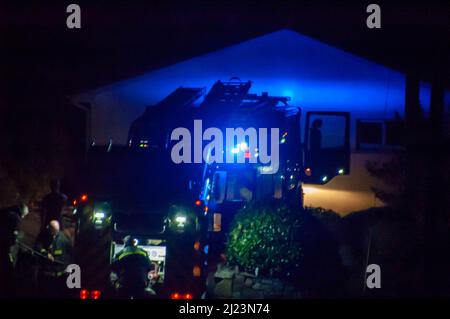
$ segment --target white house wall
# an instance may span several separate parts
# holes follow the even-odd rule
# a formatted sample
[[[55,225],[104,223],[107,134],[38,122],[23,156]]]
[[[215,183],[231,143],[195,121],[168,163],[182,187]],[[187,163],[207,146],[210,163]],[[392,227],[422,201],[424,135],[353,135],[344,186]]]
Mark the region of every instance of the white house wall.
[[[271,95],[286,95],[292,98],[291,104],[300,106],[306,110],[345,110],[371,117],[392,116],[394,109],[403,112],[405,76],[400,73],[289,30],[282,30],[217,51],[151,72],[145,75],[105,87],[74,97],[75,102],[89,102],[92,106],[92,137],[100,144],[108,143],[111,137],[116,143],[126,144],[128,128],[132,121],[143,112],[145,106],[155,104],[180,86],[189,87],[204,87],[208,89],[218,80],[227,80],[233,76],[238,76],[244,81],[249,80],[253,81],[251,92],[256,93],[267,91]]]

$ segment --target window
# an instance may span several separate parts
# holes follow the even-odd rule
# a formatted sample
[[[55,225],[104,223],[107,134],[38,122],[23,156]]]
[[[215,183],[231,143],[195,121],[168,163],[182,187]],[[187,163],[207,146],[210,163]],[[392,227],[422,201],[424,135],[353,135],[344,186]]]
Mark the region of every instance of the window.
[[[396,147],[404,145],[404,125],[402,119],[394,119],[389,121],[357,120],[357,149],[371,149],[383,147]]]
[[[357,147],[358,149],[362,148],[366,148],[381,147],[383,143],[383,122],[379,121],[369,121],[357,120]]]
[[[212,187],[213,200],[217,203],[222,203],[225,197],[225,191],[227,174],[226,171],[216,171],[214,175]]]
[[[214,173],[214,175],[211,190],[212,199],[215,203],[220,204],[224,201],[249,201],[253,198],[254,180],[254,170],[231,170],[229,171],[218,171]]]
[[[227,188],[226,201],[249,201],[253,198],[254,180],[254,170],[246,170],[241,172],[237,170],[238,171],[229,171],[228,174]]]
[[[262,174],[258,175],[257,180],[257,189],[256,191],[258,199],[271,198],[275,198],[280,199],[282,196],[282,183],[281,172],[276,174]]]
[[[310,116],[309,138],[309,142],[308,149],[312,150],[316,148],[320,149],[324,149],[337,148],[344,147],[345,143],[346,123],[346,118],[342,116],[338,115],[332,115],[314,114]]]

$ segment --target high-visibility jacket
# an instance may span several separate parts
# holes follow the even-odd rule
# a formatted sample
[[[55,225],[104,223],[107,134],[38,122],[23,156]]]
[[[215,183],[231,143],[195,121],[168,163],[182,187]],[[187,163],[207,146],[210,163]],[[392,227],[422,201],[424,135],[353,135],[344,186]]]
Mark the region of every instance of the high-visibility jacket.
[[[143,288],[147,286],[148,282],[148,274],[152,267],[149,257],[146,251],[139,247],[133,246],[127,246],[115,256],[112,266],[112,271],[116,273],[118,277],[118,284],[123,287],[128,287]]]
[[[42,268],[43,273],[47,275],[62,276],[64,273],[66,267],[73,262],[74,255],[73,248],[71,241],[64,232],[59,232],[52,240],[50,244],[48,244],[48,239],[44,237],[41,242],[37,245],[37,249],[41,254],[46,255],[49,253],[53,256],[56,262],[52,262],[52,261],[41,258],[40,261]]]

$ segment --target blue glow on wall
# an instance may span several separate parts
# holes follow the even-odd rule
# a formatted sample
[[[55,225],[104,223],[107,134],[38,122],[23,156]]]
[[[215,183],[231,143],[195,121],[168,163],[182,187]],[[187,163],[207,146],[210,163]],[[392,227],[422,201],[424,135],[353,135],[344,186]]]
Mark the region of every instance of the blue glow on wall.
[[[328,110],[349,111],[356,116],[391,118],[396,110],[402,115],[404,111],[404,102],[405,76],[401,73],[289,30],[282,30],[166,67],[135,78],[110,85],[75,97],[80,102],[91,102],[94,108],[93,115],[99,117],[99,120],[94,119],[97,127],[92,129],[97,136],[97,140],[108,140],[110,136],[125,144],[129,124],[144,111],[145,106],[155,104],[180,86],[189,87],[205,87],[209,90],[216,80],[226,80],[236,75],[244,81],[253,80],[252,93],[260,93],[266,90],[271,95],[289,95],[292,99],[289,104],[300,106],[305,110]],[[421,100],[427,100],[426,90],[421,93]],[[106,114],[117,119],[104,118]]]

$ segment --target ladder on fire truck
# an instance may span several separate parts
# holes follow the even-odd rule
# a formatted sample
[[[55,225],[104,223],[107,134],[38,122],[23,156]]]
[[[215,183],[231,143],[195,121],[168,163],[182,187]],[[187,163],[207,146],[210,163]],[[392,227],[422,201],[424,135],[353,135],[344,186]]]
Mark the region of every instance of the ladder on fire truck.
[[[291,97],[283,96],[269,96],[267,92],[264,92],[260,95],[249,93],[252,83],[251,81],[242,82],[238,77],[232,77],[228,82],[218,80],[213,86],[206,96],[201,106],[207,109],[211,107],[216,108],[225,107],[225,109],[241,106],[245,106],[246,109],[254,111],[265,109],[276,109],[294,113],[298,111],[298,107],[294,107],[287,105]]]
[[[246,97],[251,86],[251,81],[243,82],[237,77],[233,77],[227,82],[217,81],[213,86],[205,98],[204,102],[202,103],[202,107],[208,108],[211,107],[217,107],[224,106],[228,107],[239,106]]]

